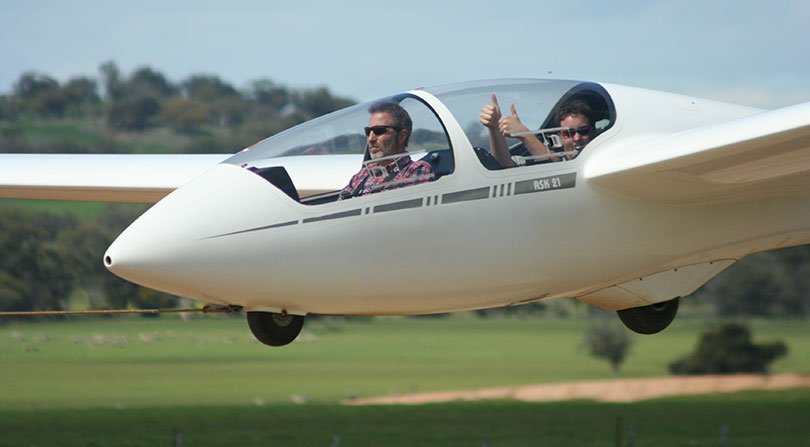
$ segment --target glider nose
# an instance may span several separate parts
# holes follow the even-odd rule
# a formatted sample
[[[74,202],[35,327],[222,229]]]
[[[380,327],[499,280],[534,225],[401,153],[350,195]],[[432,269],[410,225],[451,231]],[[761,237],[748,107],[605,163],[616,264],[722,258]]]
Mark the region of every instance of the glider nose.
[[[109,247],[103,258],[105,266],[114,274],[137,284],[174,294],[211,301],[211,295],[238,276],[239,268],[250,262],[252,247],[235,245],[230,239],[222,236],[265,225],[271,220],[289,218],[295,213],[292,200],[256,174],[234,165],[220,164],[168,195],[131,224]]]

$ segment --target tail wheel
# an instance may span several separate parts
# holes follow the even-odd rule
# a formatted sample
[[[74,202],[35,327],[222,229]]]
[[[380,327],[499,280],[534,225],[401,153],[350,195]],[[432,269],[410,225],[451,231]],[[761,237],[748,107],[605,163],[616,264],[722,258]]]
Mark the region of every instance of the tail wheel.
[[[617,311],[618,316],[626,327],[635,332],[641,334],[655,334],[665,329],[673,320],[677,313],[679,305],[679,296],[671,300],[646,306],[627,309]]]
[[[271,346],[284,346],[294,341],[301,331],[304,321],[304,316],[284,314],[271,312],[247,312],[247,318],[250,329],[254,336],[262,343]]]

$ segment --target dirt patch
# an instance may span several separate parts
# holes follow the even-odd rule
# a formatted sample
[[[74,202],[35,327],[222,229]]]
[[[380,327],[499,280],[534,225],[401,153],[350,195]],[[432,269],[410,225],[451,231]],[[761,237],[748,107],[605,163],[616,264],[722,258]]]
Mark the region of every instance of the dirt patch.
[[[605,402],[630,402],[668,396],[690,395],[734,392],[746,390],[772,390],[805,387],[810,387],[810,376],[787,374],[778,375],[722,375],[700,376],[679,376],[656,378],[604,380],[509,387],[502,387],[461,391],[446,391],[351,399],[342,402],[347,405],[369,405],[416,404],[493,399],[511,399],[530,402],[540,402],[579,399],[587,399]]]

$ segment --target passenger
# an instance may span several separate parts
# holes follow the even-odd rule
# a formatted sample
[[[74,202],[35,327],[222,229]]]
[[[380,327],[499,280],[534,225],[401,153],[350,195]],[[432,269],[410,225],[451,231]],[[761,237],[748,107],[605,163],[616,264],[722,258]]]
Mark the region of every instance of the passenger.
[[[367,149],[372,160],[366,163],[352,178],[347,186],[341,190],[338,200],[354,197],[429,181],[431,177],[431,165],[423,161],[413,161],[406,151],[412,128],[412,121],[406,110],[394,101],[386,101],[373,104],[368,110],[370,114],[368,126],[364,130],[367,137]],[[380,159],[379,163],[372,161]]]
[[[577,152],[563,157],[569,160],[574,158],[590,141],[596,134],[592,118],[592,111],[586,103],[580,100],[574,100],[565,104],[556,112],[554,120],[561,127],[567,128],[558,133],[561,139],[564,152]],[[511,106],[510,115],[502,116],[496,95],[492,94],[492,103],[484,105],[480,113],[479,120],[489,130],[490,144],[492,154],[502,167],[508,167],[516,165],[509,152],[505,137],[517,133],[530,131],[520,120],[513,103]],[[516,136],[532,156],[543,156],[554,153],[536,136],[531,134]],[[552,160],[559,160],[561,157],[551,157]]]

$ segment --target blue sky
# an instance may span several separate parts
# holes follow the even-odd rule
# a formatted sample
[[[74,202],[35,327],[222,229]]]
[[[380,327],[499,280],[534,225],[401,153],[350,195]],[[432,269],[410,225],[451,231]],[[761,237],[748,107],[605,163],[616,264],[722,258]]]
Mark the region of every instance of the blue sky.
[[[602,81],[656,89],[769,108],[810,101],[810,3],[805,0],[693,1],[668,1],[586,0],[563,2],[523,1],[423,1],[377,2],[354,0],[330,2],[229,1],[158,1],[116,2],[95,0],[49,1],[0,0],[0,93],[9,93],[22,72],[34,70],[64,81],[75,75],[97,76],[100,63],[113,59],[126,74],[141,66],[150,66],[177,82],[192,74],[214,74],[240,88],[253,80],[267,78],[296,89],[326,85],[332,92],[363,101],[416,87],[476,79],[512,77],[548,77]]]

